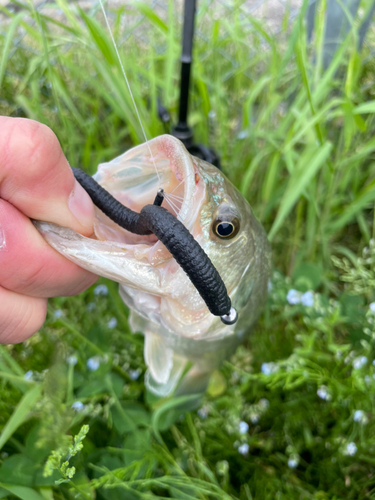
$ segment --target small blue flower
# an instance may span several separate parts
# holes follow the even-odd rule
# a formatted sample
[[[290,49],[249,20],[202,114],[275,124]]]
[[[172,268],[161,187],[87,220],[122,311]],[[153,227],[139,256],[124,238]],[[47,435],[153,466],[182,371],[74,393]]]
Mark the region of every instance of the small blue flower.
[[[366,415],[365,414],[362,410],[356,410],[354,414],[353,419],[355,422],[360,423],[364,425],[367,424],[368,420]]]
[[[24,378],[24,380],[28,381],[32,380],[33,376],[33,372],[34,371],[30,370],[26,372],[23,378]]]
[[[128,373],[131,379],[135,381],[139,378],[140,373],[139,370],[135,369],[136,370],[131,369],[127,371],[129,372]]]
[[[314,305],[314,295],[312,291],[308,291],[304,293],[301,298],[301,303],[306,307],[313,307]]]
[[[351,442],[347,444],[346,449],[346,454],[350,456],[354,456],[355,455],[357,451],[357,447],[355,443],[353,442]]]
[[[317,391],[317,395],[322,399],[328,401],[329,401],[333,398],[332,397],[327,388],[325,385],[323,385],[319,387]]]
[[[96,286],[94,290],[94,295],[108,295],[108,287],[106,285],[102,284],[97,286]]]
[[[238,133],[237,138],[241,140],[241,139],[245,139],[248,135],[248,132],[245,130],[243,130]]]
[[[96,307],[96,304],[94,302],[90,302],[87,306],[86,309],[88,312],[92,312]]]
[[[262,373],[266,375],[270,375],[278,371],[278,366],[277,364],[273,362],[268,362],[270,363],[263,363],[261,367],[261,369]]]
[[[288,461],[288,466],[293,469],[295,469],[298,465],[299,463],[298,456],[291,456]]]
[[[87,360],[87,365],[88,369],[92,371],[96,371],[99,368],[100,364],[100,358],[97,356],[93,357],[92,357]]]
[[[249,445],[246,443],[244,443],[238,447],[238,452],[243,455],[247,455],[249,451]]]
[[[368,360],[369,359],[365,356],[359,356],[353,360],[353,368],[356,369],[361,369],[363,366],[367,364]]]
[[[61,318],[63,315],[63,311],[60,309],[58,309],[54,311],[54,317],[57,319]]]
[[[80,401],[77,401],[72,404],[71,408],[78,412],[82,411],[84,409],[85,405]]]
[[[240,434],[245,434],[247,433],[249,429],[249,425],[244,421],[240,421],[239,426],[239,430]]]
[[[202,406],[197,412],[197,413],[201,419],[206,419],[208,417],[209,413],[209,408],[206,406]]]
[[[372,313],[375,314],[375,302],[373,302],[369,304],[369,308]]]
[[[116,327],[117,325],[117,319],[114,317],[113,317],[108,321],[107,326],[112,329]]]
[[[294,289],[290,289],[287,294],[287,297],[286,297],[289,304],[294,305],[299,304],[301,301],[302,293]]]

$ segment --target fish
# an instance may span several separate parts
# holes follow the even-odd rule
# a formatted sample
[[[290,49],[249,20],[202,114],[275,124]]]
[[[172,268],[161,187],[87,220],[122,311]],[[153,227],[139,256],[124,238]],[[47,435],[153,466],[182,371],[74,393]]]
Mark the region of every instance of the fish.
[[[145,338],[144,355],[146,365],[145,386],[158,397],[201,393],[205,391],[211,375],[236,349],[245,340],[258,318],[266,301],[271,268],[271,249],[264,228],[256,218],[249,204],[222,172],[212,165],[189,154],[181,142],[171,135],[162,135],[134,147],[111,161],[99,165],[94,179],[124,205],[139,213],[146,204],[152,204],[159,187],[163,188],[165,195],[163,205],[186,227],[208,256],[220,274],[232,303],[238,314],[238,322],[228,326],[209,311],[206,304],[186,274],[166,248],[153,234],[145,235],[134,234],[120,227],[97,208],[93,237],[87,238],[68,228],[41,221],[35,222],[36,227],[51,246],[70,260],[91,272],[118,282],[120,296],[130,310],[129,323],[132,332],[142,332]]]

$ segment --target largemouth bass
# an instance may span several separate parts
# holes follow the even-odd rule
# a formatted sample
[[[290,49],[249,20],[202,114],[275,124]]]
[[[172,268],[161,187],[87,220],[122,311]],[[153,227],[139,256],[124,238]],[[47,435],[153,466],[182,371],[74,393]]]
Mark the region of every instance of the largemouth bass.
[[[114,223],[98,209],[94,237],[88,239],[69,229],[45,222],[36,222],[37,227],[49,243],[66,257],[87,270],[118,282],[121,297],[131,311],[129,324],[133,332],[142,332],[145,337],[144,355],[148,369],[145,379],[147,387],[158,395],[197,393],[205,390],[211,373],[237,348],[258,318],[267,296],[267,287],[271,264],[271,251],[264,229],[254,216],[248,203],[218,169],[204,161],[190,155],[180,141],[171,136],[165,135],[133,148],[110,162],[100,164],[94,179],[122,203],[138,213],[146,204],[152,204],[158,189],[161,185],[166,194],[163,206],[176,215],[194,237],[209,257],[223,279],[232,302],[240,317],[235,325],[226,325],[210,313],[205,303],[187,276],[166,248],[154,235],[140,236],[127,231]]]

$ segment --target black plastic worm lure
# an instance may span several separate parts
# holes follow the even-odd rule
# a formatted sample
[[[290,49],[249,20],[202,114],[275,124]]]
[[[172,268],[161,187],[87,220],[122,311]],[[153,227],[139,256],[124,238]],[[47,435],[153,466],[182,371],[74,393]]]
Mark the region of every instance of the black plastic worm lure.
[[[139,213],[134,211],[123,205],[86,173],[78,168],[72,167],[73,173],[76,179],[89,195],[96,206],[114,222],[123,228],[133,233],[140,235],[154,234],[166,247],[191,280],[212,314],[220,317],[225,324],[234,324],[237,320],[237,313],[231,304],[225,285],[216,269],[207,255],[183,224],[172,214],[161,206],[164,197],[162,188],[158,191],[154,203],[144,206]]]

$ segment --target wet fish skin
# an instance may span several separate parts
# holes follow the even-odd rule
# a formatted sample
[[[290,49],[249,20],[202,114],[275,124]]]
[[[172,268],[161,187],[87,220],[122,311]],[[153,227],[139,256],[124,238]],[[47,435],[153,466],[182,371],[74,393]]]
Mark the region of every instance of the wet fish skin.
[[[137,146],[109,163],[100,165],[95,179],[124,204],[137,211],[146,204],[152,202],[161,183],[166,192],[178,196],[165,199],[163,206],[173,211],[178,210],[178,216],[210,258],[225,283],[233,305],[239,313],[239,321],[234,325],[224,325],[219,318],[212,315],[187,276],[162,244],[152,236],[137,236],[120,228],[98,211],[95,230],[97,239],[86,238],[69,229],[42,222],[36,223],[39,230],[50,244],[68,258],[86,269],[119,282],[121,297],[131,310],[130,325],[133,331],[141,331],[145,336],[145,358],[148,369],[145,380],[149,389],[161,396],[199,392],[204,390],[211,374],[236,348],[245,338],[258,318],[266,299],[271,265],[271,250],[263,227],[255,217],[247,201],[219,170],[202,160],[192,157],[178,140],[170,136],[161,136],[149,142],[159,173],[157,177],[146,145]],[[239,220],[240,228],[234,239],[221,239],[213,232],[213,224],[221,214],[229,212]],[[179,381],[188,363],[191,367],[181,382]]]

